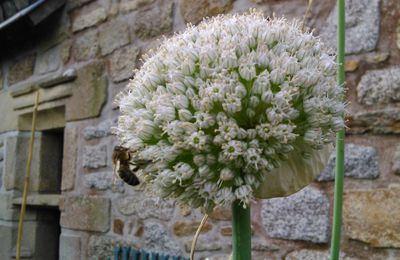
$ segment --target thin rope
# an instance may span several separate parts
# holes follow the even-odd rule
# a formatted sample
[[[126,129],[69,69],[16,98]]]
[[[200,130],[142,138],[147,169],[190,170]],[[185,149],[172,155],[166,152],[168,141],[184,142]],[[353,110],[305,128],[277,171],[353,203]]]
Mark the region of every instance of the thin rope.
[[[18,226],[18,233],[16,247],[16,260],[20,260],[21,244],[23,231],[23,227],[26,210],[26,206],[27,196],[29,188],[31,168],[32,156],[34,142],[34,138],[36,126],[36,117],[38,108],[39,98],[39,89],[36,93],[35,103],[33,111],[31,134],[30,140],[29,147],[28,159],[26,169],[26,173],[24,181],[24,187],[20,214]]]

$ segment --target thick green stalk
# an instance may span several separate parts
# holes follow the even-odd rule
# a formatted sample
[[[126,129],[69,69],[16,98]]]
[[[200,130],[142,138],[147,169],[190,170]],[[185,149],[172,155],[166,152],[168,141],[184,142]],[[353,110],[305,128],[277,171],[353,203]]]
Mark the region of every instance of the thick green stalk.
[[[239,200],[235,200],[232,205],[232,256],[233,254],[232,260],[251,260],[251,227],[250,208],[250,204],[244,209]]]
[[[341,225],[342,215],[343,188],[344,168],[344,139],[345,137],[344,128],[337,133],[336,138],[336,165],[335,182],[334,205],[334,211],[332,231],[331,248],[331,260],[338,260],[340,252]],[[338,72],[337,81],[340,86],[344,86],[345,78],[344,64],[345,52],[345,0],[338,0],[337,3],[338,9],[337,50]]]

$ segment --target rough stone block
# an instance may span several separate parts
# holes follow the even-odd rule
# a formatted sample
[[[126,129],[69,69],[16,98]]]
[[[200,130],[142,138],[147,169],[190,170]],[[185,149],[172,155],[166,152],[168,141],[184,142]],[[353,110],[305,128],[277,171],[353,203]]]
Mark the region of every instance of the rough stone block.
[[[203,18],[208,17],[214,16],[219,14],[229,12],[232,8],[234,0],[183,0],[180,5],[181,9],[181,13],[185,21],[185,22],[195,24],[199,23]]]
[[[396,175],[397,174],[400,175],[400,145],[398,145],[394,154],[393,160],[393,164],[392,169]]]
[[[80,236],[76,235],[66,234],[61,234],[60,239],[60,244],[59,249],[60,247],[59,255],[59,259],[62,260],[74,260],[81,259],[81,240]]]
[[[8,85],[10,86],[17,82],[21,81],[28,78],[29,77],[33,74],[34,66],[36,56],[34,55],[27,55],[29,56],[24,56],[23,58],[18,60],[10,66],[8,76]]]
[[[231,246],[225,240],[223,244],[221,240],[218,240],[214,238],[210,239],[211,238],[205,238],[200,236],[200,237],[197,242],[196,247],[196,252],[215,251],[221,250]],[[190,253],[191,249],[191,241],[187,241],[184,245],[185,245],[185,251]]]
[[[133,247],[134,248],[140,248],[139,246],[130,239],[126,241],[115,237],[107,236],[103,235],[99,236],[93,235],[89,238],[88,248],[87,253],[89,257],[88,259],[93,260],[106,259],[111,255],[113,254],[114,247],[117,245],[129,245]]]
[[[110,227],[110,205],[111,207],[110,199],[106,198],[97,197],[81,196],[67,196],[64,200],[61,206],[61,212],[60,225],[65,228],[72,229],[90,231],[107,232]]]
[[[133,70],[136,68],[138,56],[140,51],[136,46],[131,45],[120,49],[116,51],[111,55],[110,60],[110,69],[111,77],[114,82],[119,82],[133,77]]]
[[[396,44],[399,49],[400,49],[400,20],[399,18],[397,23],[396,30]]]
[[[307,187],[302,190],[290,196],[283,198],[276,198],[265,200],[263,200],[261,214],[262,222],[269,236],[275,238],[310,241],[316,243],[324,243],[328,242],[329,223],[329,202],[327,196],[321,191],[311,187]]]
[[[120,219],[114,219],[113,224],[113,232],[116,234],[123,235],[124,226],[124,222]]]
[[[68,0],[66,4],[67,10],[71,10],[76,8],[79,7],[83,6],[83,5],[88,3],[94,0]]]
[[[113,173],[111,172],[101,172],[97,173],[87,174],[84,177],[84,185],[88,188],[93,188],[99,190],[106,190],[111,188],[113,184]]]
[[[386,188],[371,190],[349,190],[344,193],[343,216],[343,222],[346,233],[348,237],[367,243],[371,246],[376,247],[391,247],[400,248],[400,217],[400,205],[399,201],[400,195],[400,187],[394,187],[392,188]]]
[[[384,62],[390,57],[390,53],[385,51],[386,52],[376,52],[370,53],[365,56],[365,61],[370,64],[378,64]]]
[[[168,32],[172,31],[173,21],[172,17],[173,13],[173,1],[169,0],[167,1],[162,1],[162,3],[155,5],[150,9],[142,11],[137,13],[134,24],[134,30],[137,36],[141,38],[155,37]]]
[[[353,115],[349,118],[349,128],[346,132],[353,134],[362,134],[366,133],[379,134],[400,134],[400,128],[398,127],[398,123],[400,120],[400,109],[393,107],[391,108],[387,108],[370,111],[366,111],[358,112]]]
[[[347,2],[346,3],[346,43],[345,50],[346,54],[352,54],[372,51],[375,49],[379,38],[380,12],[380,0],[352,0]],[[325,43],[332,48],[336,48],[337,43],[336,39],[337,23],[337,7],[335,7],[329,16],[322,32],[321,35]]]
[[[175,255],[182,255],[182,251],[179,246],[179,245],[176,241],[172,240],[167,231],[165,227],[158,223],[147,221],[144,226],[145,246],[146,250],[150,251],[163,252],[164,254]]]
[[[157,202],[155,198],[153,198],[140,194],[133,196],[128,196],[123,198],[117,202],[117,208],[120,213],[127,216],[133,215],[137,218],[142,219],[154,218],[162,220],[167,220],[171,219],[173,214],[174,208],[174,204],[171,200]]]
[[[278,251],[280,250],[280,246],[277,245],[272,243],[273,242],[268,241],[263,238],[256,237],[254,238],[253,236],[251,243],[251,247],[253,251]]]
[[[292,252],[291,252],[285,256],[285,260],[329,260],[330,258],[330,252],[328,251],[323,251],[306,249],[302,249],[300,250],[296,250]],[[344,260],[359,260],[358,259],[346,256],[343,252],[340,252],[339,260]]]
[[[76,39],[73,45],[73,55],[75,59],[75,60],[80,61],[88,60],[96,57],[97,54],[99,49],[98,36],[98,32],[95,30],[90,30]]]
[[[76,127],[70,127],[66,126],[64,130],[64,140],[62,170],[62,178],[61,187],[62,191],[66,191],[71,190],[74,188],[76,169],[77,152],[78,144],[77,146],[78,139],[78,135]]]
[[[108,146],[104,145],[99,144],[101,145],[91,146],[86,146],[84,147],[83,158],[82,166],[85,168],[94,169],[107,166],[107,147]]]
[[[101,29],[99,35],[99,43],[101,50],[101,54],[104,55],[108,54],[114,51],[114,50],[130,43],[128,24],[120,20],[113,20],[103,25]],[[125,59],[129,59],[127,56]]]
[[[111,128],[117,124],[116,119],[110,119],[102,121],[99,125],[95,126],[89,126],[84,128],[83,131],[83,135],[86,140],[89,140],[104,137],[111,135]]]
[[[119,11],[122,13],[126,13],[137,10],[139,8],[150,4],[154,2],[156,0],[122,0],[119,6]]]
[[[200,224],[200,222],[192,222],[178,221],[173,224],[172,228],[175,235],[180,237],[185,236],[191,236],[195,234]],[[201,231],[201,233],[205,233],[209,232],[212,228],[212,225],[208,223],[206,223],[203,227]]]
[[[72,27],[72,31],[75,32],[82,30],[86,28],[91,27],[103,21],[107,18],[107,14],[106,10],[102,7],[100,7],[88,12],[82,12],[77,16],[73,22]]]
[[[358,101],[363,104],[367,105],[386,104],[394,102],[400,102],[400,68],[394,67],[389,69],[375,70],[366,72],[362,77],[357,87],[357,93]]]
[[[29,145],[30,135],[27,133],[17,133],[10,136],[6,139],[6,147],[4,163],[5,167],[4,171],[5,173],[3,177],[4,179],[4,186],[6,190],[10,190],[15,189],[22,191],[23,189],[23,183],[26,169],[27,158],[28,160],[27,148]],[[41,146],[40,148],[41,135],[36,133],[35,138],[35,144],[33,148],[33,152],[31,170],[31,180],[29,190],[32,191],[38,191],[38,183],[40,172],[40,162]]]
[[[220,232],[222,236],[226,236],[231,237],[232,235],[232,227],[228,226],[229,227],[221,227]]]
[[[210,219],[211,218],[215,220],[231,220],[232,218],[232,214],[231,209],[228,208],[216,207],[210,215]]]
[[[0,226],[0,239],[1,243],[0,244],[0,253],[2,258],[5,259],[12,259],[13,249],[16,240],[17,228],[17,224],[14,222],[5,222],[7,223],[2,223]]]
[[[71,52],[72,40],[64,40],[60,45],[60,56],[62,60],[63,64],[67,64],[70,58],[71,54]]]
[[[7,221],[14,220],[18,219],[18,211],[12,208],[12,201],[13,195],[8,193],[4,193],[0,194],[0,220],[5,220]]]
[[[376,150],[372,147],[352,144],[345,144],[345,176],[360,179],[373,179],[379,177],[380,171],[379,172],[378,158]],[[327,165],[323,171],[317,178],[318,181],[330,181],[334,180],[335,174],[335,169],[336,151],[334,150],[331,155]]]
[[[71,121],[95,117],[99,116],[103,106],[106,101],[107,91],[107,78],[103,75],[104,69],[104,63],[96,61],[77,68],[77,78],[75,82],[76,86],[73,90],[72,97],[67,100],[66,107],[66,120]]]
[[[37,55],[35,67],[35,73],[39,74],[43,74],[56,71],[62,64],[59,47],[57,46],[52,48],[51,48]]]

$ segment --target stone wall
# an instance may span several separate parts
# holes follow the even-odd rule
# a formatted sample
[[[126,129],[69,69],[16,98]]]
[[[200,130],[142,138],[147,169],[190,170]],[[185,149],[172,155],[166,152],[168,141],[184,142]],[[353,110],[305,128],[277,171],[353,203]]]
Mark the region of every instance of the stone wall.
[[[62,129],[64,137],[60,207],[61,213],[60,259],[104,259],[112,254],[113,246],[123,244],[171,254],[188,255],[192,238],[202,216],[198,211],[177,207],[172,201],[160,202],[144,194],[142,186],[133,188],[119,181],[113,184],[111,154],[116,141],[109,130],[116,122],[118,111],[113,102],[115,96],[133,75],[132,69],[141,65],[140,57],[151,48],[156,47],[162,35],[167,36],[184,29],[186,23],[197,24],[203,17],[226,13],[241,13],[252,7],[257,8],[266,14],[301,19],[306,9],[306,0],[68,0],[66,6],[50,21],[45,34],[5,54],[0,63],[0,107],[2,114],[0,130],[0,234],[1,239],[0,256],[8,260],[15,245],[15,232],[18,209],[13,204],[12,199],[20,196],[23,168],[23,164],[17,164],[14,158],[26,158],[26,140],[32,113],[34,91],[39,89],[42,100],[39,110],[37,139],[41,139],[41,130]],[[348,110],[342,243],[343,259],[400,259],[400,142],[400,2],[396,0],[348,0],[347,5],[346,86],[349,103]],[[334,155],[328,165],[312,185],[292,196],[256,202],[252,205],[253,250],[254,259],[328,259],[333,201]],[[231,245],[230,212],[225,209],[218,209],[212,214],[199,239],[197,256],[223,259],[229,254]],[[314,2],[306,24],[335,49],[336,16],[335,0]],[[38,259],[39,250],[34,243],[24,245],[30,253],[30,259]],[[40,185],[33,180],[33,193],[40,193]],[[32,220],[37,219],[37,214],[32,213]]]

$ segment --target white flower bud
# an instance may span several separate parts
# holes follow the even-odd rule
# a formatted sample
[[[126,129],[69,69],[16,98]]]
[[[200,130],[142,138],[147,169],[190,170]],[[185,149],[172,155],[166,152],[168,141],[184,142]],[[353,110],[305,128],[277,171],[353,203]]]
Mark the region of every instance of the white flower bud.
[[[235,175],[234,176],[234,172],[231,169],[227,168],[223,168],[220,173],[220,180],[224,181],[228,181],[233,179]]]
[[[193,117],[193,116],[189,110],[185,109],[180,109],[178,112],[179,118],[180,120],[185,121],[190,121]]]
[[[198,155],[193,156],[193,161],[195,165],[199,167],[204,165],[206,161],[206,157],[205,156],[201,154],[196,154]]]

